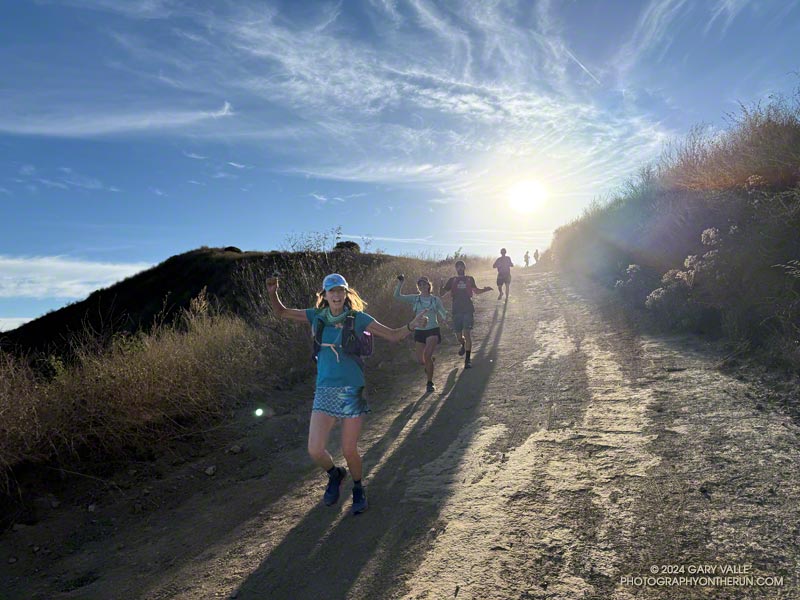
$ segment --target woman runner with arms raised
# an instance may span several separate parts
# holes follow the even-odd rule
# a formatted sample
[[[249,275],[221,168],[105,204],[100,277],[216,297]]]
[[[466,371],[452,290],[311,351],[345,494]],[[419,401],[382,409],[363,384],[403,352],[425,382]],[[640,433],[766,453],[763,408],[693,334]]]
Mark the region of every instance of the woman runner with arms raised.
[[[416,314],[425,313],[429,317],[426,326],[417,327],[414,332],[417,361],[424,366],[427,377],[427,392],[435,392],[435,386],[433,382],[434,364],[434,354],[437,346],[441,341],[441,334],[438,317],[444,319],[448,316],[440,298],[431,294],[432,285],[428,277],[422,276],[417,281],[418,294],[406,295],[400,293],[404,279],[404,275],[399,275],[397,284],[394,293],[394,299],[411,304]]]
[[[350,317],[356,335],[361,336],[365,331],[395,343],[407,337],[417,326],[424,326],[427,320],[425,313],[420,313],[407,325],[394,329],[384,326],[363,310],[366,305],[355,289],[350,288],[343,275],[334,273],[325,277],[314,308],[292,309],[285,307],[278,296],[278,277],[267,278],[267,289],[273,310],[279,317],[294,321],[311,323],[313,327],[323,326],[317,364],[316,386],[308,439],[308,452],[315,463],[328,473],[328,482],[323,498],[325,504],[330,506],[338,503],[341,485],[347,474],[346,468],[336,466],[326,448],[330,433],[339,418],[342,422],[342,451],[353,478],[353,501],[351,512],[355,515],[367,509],[368,504],[362,481],[362,461],[357,445],[363,423],[363,415],[370,411],[364,392],[363,365],[357,357],[345,352],[342,339],[346,320]]]

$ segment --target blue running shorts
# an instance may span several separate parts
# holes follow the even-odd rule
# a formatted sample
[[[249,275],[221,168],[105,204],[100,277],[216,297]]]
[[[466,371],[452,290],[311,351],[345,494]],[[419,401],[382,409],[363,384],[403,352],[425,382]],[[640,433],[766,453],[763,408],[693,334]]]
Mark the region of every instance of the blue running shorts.
[[[316,387],[312,411],[321,412],[337,418],[352,418],[360,416],[371,411],[367,403],[364,387],[346,386],[342,387]]]

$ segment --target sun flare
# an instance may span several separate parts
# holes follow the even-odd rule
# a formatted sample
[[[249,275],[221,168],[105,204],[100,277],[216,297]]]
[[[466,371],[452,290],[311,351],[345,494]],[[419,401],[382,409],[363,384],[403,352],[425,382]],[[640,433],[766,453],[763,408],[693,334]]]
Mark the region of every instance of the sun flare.
[[[525,214],[531,213],[538,209],[545,201],[547,197],[547,190],[540,182],[531,180],[519,181],[508,188],[507,195],[509,207],[516,213]]]

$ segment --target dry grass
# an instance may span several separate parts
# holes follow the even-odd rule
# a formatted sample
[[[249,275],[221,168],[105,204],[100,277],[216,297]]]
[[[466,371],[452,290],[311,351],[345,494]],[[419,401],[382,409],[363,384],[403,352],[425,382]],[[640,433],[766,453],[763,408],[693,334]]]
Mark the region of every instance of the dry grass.
[[[236,284],[241,303],[247,307],[244,317],[219,313],[202,293],[178,320],[132,335],[100,336],[88,331],[72,340],[74,359],[67,364],[50,356],[48,377],[35,373],[26,362],[0,351],[0,489],[10,493],[13,469],[20,464],[77,464],[130,456],[157,450],[177,435],[184,435],[222,417],[229,407],[257,399],[263,401],[277,382],[289,384],[311,373],[309,328],[276,319],[269,307],[263,283],[273,268],[267,263],[248,263],[238,274]],[[434,283],[453,274],[452,265],[407,258],[383,257],[375,260],[346,253],[306,253],[283,268],[281,297],[288,306],[302,308],[313,306],[314,296],[325,273],[340,271],[368,302],[368,312],[389,326],[399,326],[409,320],[408,306],[395,302],[392,295],[398,272],[409,276],[404,293],[414,293],[413,281],[420,275],[427,275]],[[471,258],[468,262],[475,269],[487,267],[487,259]]]
[[[795,185],[800,177],[800,102],[777,98],[765,105],[741,106],[739,114],[730,117],[731,127],[727,130],[715,135],[700,127],[695,127],[682,143],[671,146],[666,150],[659,166],[662,183],[668,188],[697,191],[720,190],[756,185],[780,190]]]
[[[792,100],[777,98],[766,104],[743,108],[731,119],[730,128],[713,136],[698,127],[681,143],[669,147],[658,164],[646,168],[611,200],[593,205],[578,219],[556,231],[552,248],[558,268],[616,286],[629,302],[647,306],[663,326],[721,333],[737,343],[765,351],[769,359],[791,368],[800,369],[800,281],[791,268],[780,268],[800,259],[800,185],[800,94]]]
[[[0,481],[7,489],[10,469],[24,462],[31,464],[53,461],[63,464],[142,452],[195,425],[219,417],[224,408],[242,400],[257,391],[265,368],[261,335],[235,316],[188,312],[173,325],[158,327],[148,334],[115,337],[102,351],[87,343],[79,344],[76,362],[68,366],[53,360],[54,375],[46,379],[36,375],[25,363],[6,354],[1,355],[0,376]]]
[[[11,467],[26,460],[37,460],[42,458],[42,453],[38,449],[44,416],[40,414],[45,404],[43,400],[43,391],[36,383],[33,373],[27,364],[0,350],[0,446],[0,484],[7,485],[7,475]]]

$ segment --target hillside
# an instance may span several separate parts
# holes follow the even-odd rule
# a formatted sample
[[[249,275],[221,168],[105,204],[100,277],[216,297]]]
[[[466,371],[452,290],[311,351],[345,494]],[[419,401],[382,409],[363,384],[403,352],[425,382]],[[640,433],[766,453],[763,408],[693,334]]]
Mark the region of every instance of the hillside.
[[[743,350],[755,349],[774,365],[800,371],[800,226],[800,93],[791,100],[774,98],[768,104],[742,108],[727,130],[720,132],[693,131],[686,139],[667,148],[658,163],[644,166],[639,174],[606,203],[595,203],[581,217],[555,231],[551,249],[555,263],[564,272],[617,288],[618,300],[631,307],[646,308],[656,324],[665,330],[707,333],[723,336]]]
[[[209,298],[221,308],[239,314],[246,313],[250,299],[242,284],[250,277],[257,277],[277,271],[289,273],[297,269],[304,271],[308,262],[327,264],[331,270],[342,269],[355,265],[366,267],[374,266],[390,259],[387,255],[353,253],[345,251],[327,253],[293,252],[243,252],[234,248],[209,248],[205,247],[174,256],[155,266],[104,289],[98,290],[82,301],[76,302],[31,321],[14,330],[0,334],[0,348],[18,354],[36,353],[61,354],[69,352],[70,338],[87,330],[102,338],[108,337],[114,333],[147,330],[157,321],[170,322],[205,288]]]

